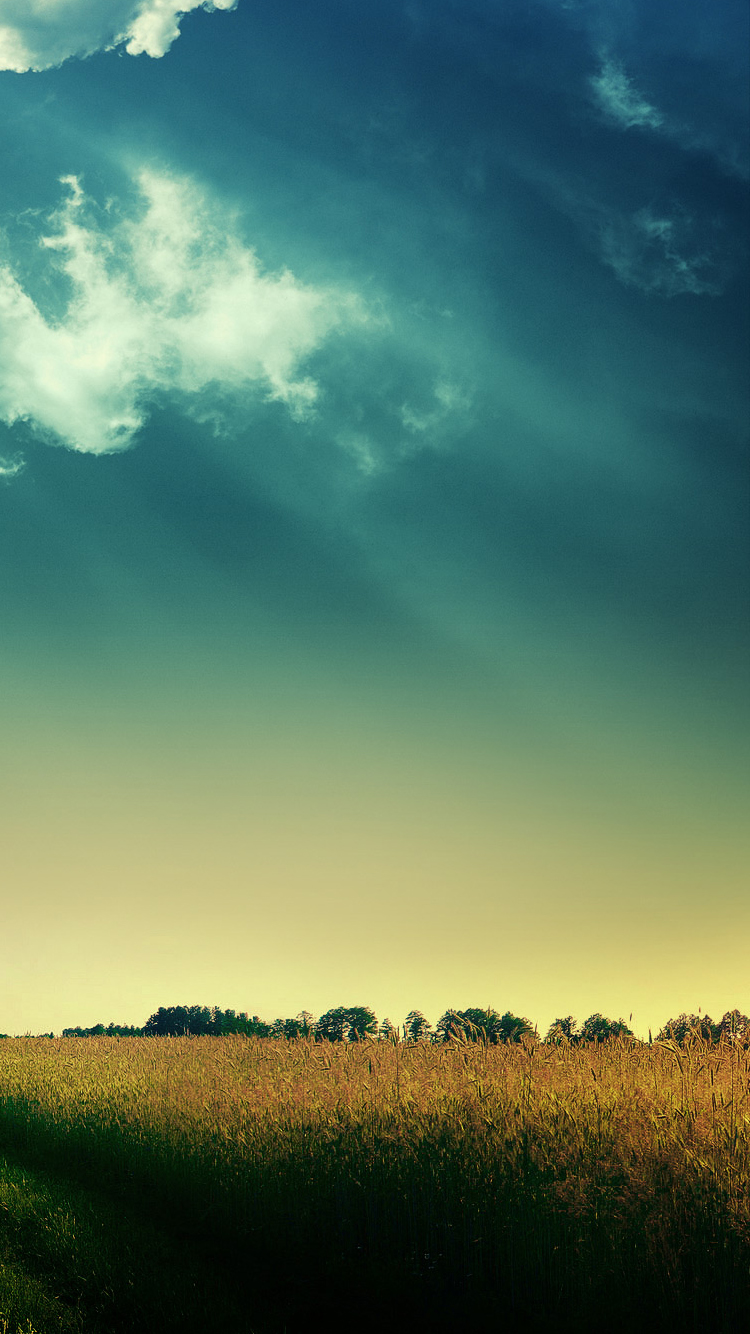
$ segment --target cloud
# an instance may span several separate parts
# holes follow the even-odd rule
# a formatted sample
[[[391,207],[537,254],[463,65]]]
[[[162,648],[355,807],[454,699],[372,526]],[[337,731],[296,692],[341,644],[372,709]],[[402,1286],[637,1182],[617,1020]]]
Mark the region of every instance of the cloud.
[[[564,174],[557,168],[546,168],[520,159],[520,169],[545,199],[571,219],[586,247],[615,274],[620,282],[648,294],[669,297],[680,295],[720,296],[745,261],[746,247],[744,236],[738,239],[721,209],[710,209],[711,200],[694,202],[695,207],[688,207],[669,190],[637,208],[611,204],[596,182]],[[634,205],[644,193],[638,188]]]
[[[621,130],[644,129],[658,133],[684,151],[704,154],[715,158],[723,171],[747,180],[748,171],[744,129],[745,115],[739,116],[739,125],[733,132],[728,125],[721,126],[721,117],[704,110],[708,122],[702,126],[693,125],[694,106],[685,106],[679,114],[666,114],[647,101],[637,89],[631,77],[627,75],[621,62],[611,58],[604,58],[598,75],[590,77],[588,82],[593,101],[603,119],[612,126]]]
[[[611,213],[601,219],[598,229],[601,256],[625,285],[636,287],[645,292],[673,296],[682,294],[703,295],[719,295],[724,287],[724,277],[709,245],[702,245],[694,220],[681,212],[669,218],[645,207],[629,217]]]
[[[612,126],[624,129],[642,128],[658,132],[686,152],[712,156],[724,173],[746,180],[750,172],[747,147],[747,17],[745,0],[726,0],[716,8],[715,22],[706,23],[706,5],[696,0],[677,7],[669,0],[540,0],[545,6],[564,11],[571,26],[582,31],[600,64],[599,73],[587,79],[589,99]],[[651,87],[658,87],[658,106],[652,104],[639,90],[630,69],[642,71]]]
[[[179,35],[181,18],[187,13],[200,8],[210,12],[235,9],[238,0],[0,0],[0,69],[18,72],[38,71],[58,66],[71,57],[85,57],[101,50],[109,50],[123,45],[130,55],[146,54],[155,58],[163,56]]]
[[[68,197],[52,218],[52,231],[41,239],[44,259],[57,285],[67,284],[69,297],[61,318],[44,313],[8,263],[0,266],[0,417],[10,424],[25,419],[38,431],[82,452],[103,453],[130,446],[156,396],[166,391],[194,396],[211,386],[226,395],[249,393],[283,401],[295,417],[307,414],[315,401],[318,386],[299,370],[304,360],[337,324],[365,318],[354,297],[304,286],[289,271],[267,275],[238,232],[236,220],[203,194],[193,180],[145,169],[136,178],[140,210],[106,226],[74,177],[63,178]]]
[[[10,479],[14,477],[24,468],[25,464],[23,459],[17,457],[12,459],[5,457],[0,457],[0,479]]]
[[[350,455],[358,471],[366,477],[369,477],[382,469],[382,461],[373,445],[372,440],[366,435],[361,432],[353,431],[344,431],[337,434],[336,441],[340,448]]]
[[[425,433],[435,434],[440,432],[448,420],[454,421],[456,414],[464,415],[470,406],[471,397],[458,386],[445,380],[438,380],[433,389],[433,403],[427,408],[417,408],[408,402],[401,405],[400,414],[402,424],[410,434],[421,435]]]
[[[664,119],[660,112],[654,107],[637,91],[620,63],[612,59],[606,59],[603,64],[600,73],[589,80],[595,100],[605,117],[624,129],[637,128],[660,129],[663,125]]]

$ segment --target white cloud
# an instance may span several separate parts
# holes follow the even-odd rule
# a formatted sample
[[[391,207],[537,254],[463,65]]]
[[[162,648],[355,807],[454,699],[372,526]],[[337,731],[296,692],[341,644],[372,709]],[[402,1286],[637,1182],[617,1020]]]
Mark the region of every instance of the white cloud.
[[[318,389],[300,370],[302,363],[336,324],[363,317],[355,298],[302,285],[291,273],[266,274],[237,231],[236,221],[204,196],[193,181],[147,169],[136,178],[141,207],[139,214],[103,227],[76,178],[63,178],[69,193],[41,244],[58,281],[68,284],[71,295],[62,318],[53,320],[40,309],[9,265],[0,265],[0,417],[9,423],[20,420],[78,450],[99,453],[127,447],[142,424],[153,396],[166,390],[193,396],[213,385],[225,395],[250,392],[283,401],[296,417],[310,411]]]
[[[25,465],[23,459],[17,457],[12,459],[5,457],[0,457],[0,478],[4,478],[9,479],[14,477],[22,470]]]
[[[156,58],[164,55],[178,36],[180,20],[186,13],[202,8],[209,12],[234,9],[239,0],[0,0],[0,69],[18,72],[37,71],[57,66],[71,57],[83,57],[123,45],[130,55],[146,54]]]
[[[635,128],[660,129],[663,125],[664,117],[638,92],[620,63],[606,58],[598,75],[589,80],[596,103],[607,118],[624,129]]]

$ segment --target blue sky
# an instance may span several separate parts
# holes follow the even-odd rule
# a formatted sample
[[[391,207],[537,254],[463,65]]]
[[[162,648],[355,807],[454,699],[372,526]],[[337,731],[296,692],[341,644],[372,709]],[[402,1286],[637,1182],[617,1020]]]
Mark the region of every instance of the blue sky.
[[[0,468],[0,675],[7,704],[4,790],[12,928],[4,1029],[143,1018],[155,1005],[202,1000],[270,1014],[369,1002],[381,1013],[489,1002],[547,1022],[553,1011],[634,1010],[642,1028],[684,1008],[750,1005],[740,954],[734,967],[725,922],[744,923],[748,597],[748,93],[746,5],[564,1],[347,4],[241,0],[182,12],[167,0],[0,2]],[[207,935],[204,912],[217,894],[223,909]],[[673,946],[660,948],[664,924],[678,921]],[[717,906],[706,938],[705,901]]]

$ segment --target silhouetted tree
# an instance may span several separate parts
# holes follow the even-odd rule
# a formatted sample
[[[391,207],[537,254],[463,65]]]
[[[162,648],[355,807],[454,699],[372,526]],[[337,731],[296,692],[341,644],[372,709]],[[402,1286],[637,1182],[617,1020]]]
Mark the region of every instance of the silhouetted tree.
[[[374,1013],[368,1006],[350,1007],[347,1012],[349,1023],[348,1041],[352,1042],[364,1040],[368,1036],[377,1035],[378,1022]]]
[[[439,1042],[462,1041],[471,1041],[480,1040],[480,1032],[473,1020],[472,1016],[478,1016],[481,1024],[483,1018],[486,1025],[490,1012],[475,1010],[460,1011],[449,1009],[438,1019],[435,1029],[435,1040]]]
[[[394,1025],[390,1019],[386,1017],[379,1025],[378,1034],[378,1040],[383,1041],[398,1042],[399,1038],[399,1033],[398,1028]]]
[[[377,1031],[377,1019],[370,1007],[338,1007],[327,1012],[318,1019],[315,1028],[315,1040],[346,1041],[359,1041],[370,1035],[374,1036]]]
[[[717,1027],[709,1015],[702,1015],[688,1014],[683,1012],[677,1018],[668,1020],[657,1035],[657,1041],[664,1041],[671,1040],[682,1046],[689,1037],[698,1037],[709,1042],[714,1039]]]
[[[420,1010],[411,1010],[407,1016],[404,1024],[405,1034],[408,1040],[413,1042],[420,1041],[429,1040],[431,1036],[431,1030],[429,1022]]]
[[[144,1028],[145,1034],[151,1036],[172,1036],[184,1031],[184,1006],[178,1016],[178,1007],[162,1007],[147,1018]],[[177,1024],[182,1020],[182,1026],[178,1029]]]
[[[474,1041],[497,1042],[496,1032],[500,1017],[494,1009],[469,1008],[463,1011],[455,1010],[448,1010],[439,1019],[435,1029],[437,1041]]]
[[[218,1036],[234,1034],[245,1034],[251,1036],[269,1036],[272,1027],[256,1015],[249,1017],[246,1012],[236,1013],[233,1009],[223,1010],[218,1007],[197,1006],[182,1006],[160,1007],[146,1022],[142,1033],[151,1036],[178,1036],[185,1035],[200,1036],[205,1035]]]
[[[145,1034],[159,1036],[207,1035],[217,1031],[217,1015],[215,1010],[211,1011],[207,1006],[179,1006],[161,1007],[149,1017],[144,1028]]]
[[[587,1018],[582,1026],[578,1039],[582,1042],[602,1042],[620,1036],[634,1036],[632,1031],[622,1019],[614,1020],[609,1019],[599,1013],[595,1013]]]
[[[565,1041],[573,1044],[577,1039],[578,1034],[576,1019],[570,1015],[562,1018],[556,1018],[550,1026],[544,1039],[544,1044],[559,1044]]]
[[[115,1036],[119,1037],[126,1036],[130,1037],[143,1035],[143,1028],[110,1023],[106,1026],[98,1024],[90,1028],[74,1027],[62,1029],[62,1037]]]
[[[526,1017],[518,1016],[506,1011],[500,1018],[496,1031],[496,1041],[506,1043],[519,1043],[524,1037],[536,1039],[537,1035],[535,1027]]]
[[[750,1042],[750,1018],[742,1013],[737,1008],[726,1013],[715,1027],[715,1035],[717,1039],[724,1037],[729,1039],[736,1043],[741,1044]]]
[[[524,1035],[535,1036],[534,1026],[527,1019],[507,1012],[502,1016],[490,1007],[486,1009],[471,1008],[463,1011],[449,1010],[438,1021],[435,1032],[435,1041],[442,1042],[454,1040],[461,1041],[474,1041],[495,1044],[502,1042],[519,1042]]]
[[[348,1034],[347,1012],[345,1007],[337,1007],[326,1012],[318,1018],[315,1029],[315,1040],[343,1041]]]
[[[314,1017],[304,1012],[294,1018],[278,1019],[273,1022],[270,1027],[270,1036],[293,1040],[309,1035],[312,1031],[314,1026]]]
[[[220,1036],[237,1032],[239,1028],[239,1018],[233,1008],[223,1011],[218,1007],[212,1007],[210,1013],[210,1031],[212,1035]]]
[[[270,1025],[261,1019],[256,1015],[249,1017],[244,1014],[243,1019],[242,1027],[235,1030],[249,1036],[266,1037],[270,1036]]]

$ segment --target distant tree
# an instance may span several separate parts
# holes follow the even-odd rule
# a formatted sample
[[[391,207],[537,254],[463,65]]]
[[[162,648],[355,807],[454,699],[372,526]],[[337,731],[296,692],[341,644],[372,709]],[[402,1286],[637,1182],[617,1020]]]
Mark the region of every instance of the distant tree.
[[[364,1040],[367,1036],[375,1036],[378,1028],[378,1022],[373,1010],[366,1006],[350,1007],[347,1012],[349,1027],[348,1040],[352,1042]]]
[[[609,1019],[596,1012],[585,1020],[580,1032],[578,1040],[582,1042],[602,1042],[620,1036],[634,1036],[631,1030],[622,1019],[614,1020]]]
[[[188,1010],[188,1030],[191,1035],[209,1035],[213,1032],[215,1019],[213,1010],[205,1006],[191,1006]]]
[[[399,1041],[399,1031],[389,1018],[385,1017],[379,1025],[378,1034],[379,1041],[388,1041],[394,1043]]]
[[[221,1036],[228,1035],[242,1031],[244,1023],[248,1019],[246,1014],[238,1015],[234,1009],[223,1010],[215,1006],[210,1008],[210,1018],[205,1027],[208,1033],[213,1036]]]
[[[544,1039],[544,1044],[559,1044],[564,1042],[573,1043],[577,1040],[577,1023],[575,1017],[570,1015],[562,1018],[556,1018],[550,1026]]]
[[[725,1013],[723,1017],[715,1027],[715,1035],[716,1039],[726,1038],[738,1044],[744,1044],[750,1042],[750,1018],[742,1013],[737,1009]]]
[[[520,1042],[524,1035],[535,1036],[535,1029],[528,1019],[507,1012],[502,1016],[490,1007],[486,1009],[472,1008],[463,1011],[449,1010],[438,1020],[435,1031],[435,1040],[439,1042],[453,1041],[474,1041],[492,1044],[514,1042]]]
[[[145,1035],[164,1036],[207,1035],[216,1032],[217,1020],[217,1012],[206,1007],[197,1005],[193,1006],[181,1006],[161,1007],[147,1019],[144,1029]]]
[[[496,1031],[496,1041],[506,1043],[519,1043],[524,1037],[537,1039],[536,1027],[525,1017],[520,1017],[506,1011],[500,1018]]]
[[[318,1019],[315,1028],[316,1040],[361,1042],[366,1036],[374,1036],[377,1031],[377,1018],[369,1007],[337,1007],[327,1012]]]
[[[341,1006],[326,1012],[318,1018],[315,1029],[315,1040],[342,1041],[348,1036],[348,1026],[347,1011],[345,1007]]]
[[[431,1035],[431,1028],[429,1022],[420,1010],[412,1010],[406,1017],[404,1025],[405,1033],[408,1040],[413,1042],[430,1040]]]
[[[292,1040],[308,1035],[311,1029],[306,1016],[298,1015],[298,1017],[274,1020],[270,1027],[270,1035],[276,1037]]]
[[[82,1037],[105,1036],[128,1037],[139,1036],[143,1035],[143,1029],[134,1026],[109,1024],[105,1027],[102,1023],[89,1028],[79,1027],[69,1027],[62,1030],[62,1037]]]
[[[717,1027],[708,1015],[702,1015],[688,1014],[683,1012],[677,1018],[668,1020],[657,1035],[657,1041],[666,1041],[670,1040],[681,1046],[691,1037],[698,1037],[709,1042],[714,1039]]]
[[[456,1041],[497,1042],[500,1017],[497,1011],[490,1009],[469,1008],[463,1011],[455,1010],[447,1010],[436,1023],[436,1041],[443,1042]]]
[[[176,1012],[175,1007],[159,1007],[157,1011],[149,1016],[144,1026],[144,1033],[149,1036],[172,1036],[176,1034]]]
[[[441,1042],[478,1040],[478,1031],[469,1017],[472,1012],[449,1009],[440,1016],[435,1027],[435,1041]],[[485,1012],[477,1011],[478,1015]]]
[[[265,1037],[271,1035],[272,1025],[261,1019],[256,1015],[250,1016],[245,1012],[236,1013],[232,1008],[225,1011],[218,1007],[192,1006],[176,1006],[172,1007],[160,1007],[147,1021],[143,1031],[148,1036],[178,1036],[185,1035],[200,1036],[204,1035],[217,1036],[236,1034]]]
[[[210,1034],[218,1036],[228,1035],[239,1031],[241,1020],[232,1007],[224,1011],[219,1007],[213,1006],[210,1012]]]
[[[270,1035],[270,1024],[260,1018],[256,1015],[249,1017],[243,1014],[242,1021],[242,1027],[235,1030],[248,1036],[267,1037]]]

